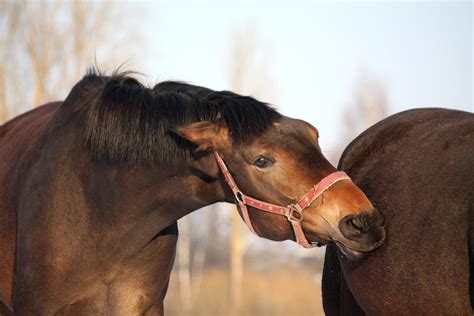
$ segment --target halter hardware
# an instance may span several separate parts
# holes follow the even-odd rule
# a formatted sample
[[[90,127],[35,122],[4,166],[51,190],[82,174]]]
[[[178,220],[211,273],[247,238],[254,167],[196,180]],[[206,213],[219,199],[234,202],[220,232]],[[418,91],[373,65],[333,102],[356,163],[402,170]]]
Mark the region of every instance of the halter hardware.
[[[244,194],[240,191],[238,191],[234,193],[235,199],[236,197],[237,202],[243,202],[244,200]]]
[[[304,217],[303,211],[299,205],[297,204],[292,204],[288,206],[290,211],[290,212],[287,217],[287,219],[291,222],[302,222],[302,221]],[[298,216],[293,216],[296,214],[298,214]]]

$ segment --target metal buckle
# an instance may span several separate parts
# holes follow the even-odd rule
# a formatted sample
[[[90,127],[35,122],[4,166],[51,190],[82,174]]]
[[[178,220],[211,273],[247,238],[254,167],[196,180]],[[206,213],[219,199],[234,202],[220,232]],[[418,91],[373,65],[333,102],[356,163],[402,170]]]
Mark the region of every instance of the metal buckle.
[[[288,220],[292,222],[301,222],[303,219],[304,218],[303,211],[299,205],[297,204],[292,204],[290,205],[289,206],[290,212],[288,216],[287,217]],[[295,214],[298,214],[296,217]]]
[[[244,195],[241,191],[238,191],[234,193],[234,195],[236,199],[239,203],[243,203],[243,199]]]

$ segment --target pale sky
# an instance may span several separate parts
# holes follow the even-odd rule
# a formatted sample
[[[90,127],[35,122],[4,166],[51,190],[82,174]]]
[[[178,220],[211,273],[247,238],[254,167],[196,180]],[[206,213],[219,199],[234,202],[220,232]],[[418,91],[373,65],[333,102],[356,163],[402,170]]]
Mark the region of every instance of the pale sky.
[[[352,101],[356,80],[366,72],[378,78],[388,91],[390,114],[414,107],[446,107],[473,111],[473,49],[473,6],[471,1],[429,2],[296,2],[166,2],[138,3],[147,11],[141,28],[152,47],[143,64],[143,71],[154,80],[177,79],[218,89],[230,89],[229,76],[229,59],[233,30],[253,25],[265,55],[264,59],[274,86],[274,103],[283,114],[307,120],[320,130],[322,147],[329,149],[338,142],[337,132],[342,122],[341,113]]]

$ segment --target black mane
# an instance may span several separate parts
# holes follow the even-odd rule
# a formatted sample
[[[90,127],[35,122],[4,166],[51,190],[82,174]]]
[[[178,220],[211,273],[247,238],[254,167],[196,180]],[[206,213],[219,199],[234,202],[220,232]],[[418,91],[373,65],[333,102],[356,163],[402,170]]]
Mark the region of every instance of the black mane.
[[[126,162],[137,164],[160,162],[169,163],[183,161],[192,145],[170,132],[173,128],[199,121],[213,121],[220,120],[226,124],[235,144],[249,141],[263,132],[282,115],[268,105],[247,96],[243,96],[227,91],[217,91],[180,82],[167,81],[157,84],[153,89],[146,87],[128,73],[115,73],[108,77],[93,69],[89,71],[75,89],[80,89],[84,98],[88,100],[81,107],[85,115],[84,130],[84,141],[90,149],[93,159]]]

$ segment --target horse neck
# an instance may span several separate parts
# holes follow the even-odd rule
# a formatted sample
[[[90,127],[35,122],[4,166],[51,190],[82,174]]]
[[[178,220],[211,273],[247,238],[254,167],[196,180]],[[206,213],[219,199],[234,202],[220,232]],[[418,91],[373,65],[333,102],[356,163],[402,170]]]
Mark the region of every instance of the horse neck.
[[[223,195],[221,187],[218,181],[210,183],[206,182],[195,176],[183,166],[179,167],[162,165],[150,167],[139,167],[117,166],[108,163],[96,162],[90,162],[89,167],[84,169],[86,173],[82,177],[85,182],[85,195],[94,210],[106,215],[109,219],[113,220],[130,222],[131,219],[147,219],[157,225],[160,229],[165,227],[193,211],[222,200]]]
[[[105,251],[115,249],[110,255],[114,257],[114,261],[124,262],[131,258],[153,240],[157,234],[180,218],[200,208],[220,200],[218,182],[212,183],[206,183],[185,170],[175,170],[169,167],[141,168],[120,168],[109,166],[105,164],[92,162],[89,168],[83,169],[89,171],[81,178],[85,181],[84,190],[84,195],[90,208],[87,212],[96,213],[95,217],[99,227],[107,227],[106,231],[101,239],[101,248]]]
[[[82,192],[84,201],[91,214],[96,214],[98,220],[108,221],[109,225],[144,220],[148,223],[152,223],[156,233],[187,214],[202,207],[224,200],[224,194],[218,181],[212,182],[207,182],[194,175],[184,162],[175,165],[159,164],[136,166],[126,163],[118,163],[107,161],[92,161],[89,150],[84,146],[77,145],[83,143],[81,122],[75,119],[75,114],[68,109],[61,108],[62,113],[58,125],[52,128],[52,144],[48,144],[48,159],[61,158],[61,170],[52,170],[54,178],[66,178],[73,173],[77,175],[76,183],[69,181],[65,185],[70,186],[69,191]]]
[[[222,200],[224,195],[218,181],[208,183],[195,176],[184,166],[180,168],[167,166],[135,167],[103,161],[93,161],[87,148],[81,145],[83,136],[78,131],[79,126],[75,124],[59,124],[51,125],[38,154],[32,160],[20,193],[19,220],[30,223],[21,240],[45,240],[45,244],[53,249],[60,249],[67,257],[86,251],[99,258],[104,271],[117,271],[109,265],[125,263],[142,250],[165,228],[187,214],[201,207]],[[63,239],[55,237],[62,232],[68,232],[68,246],[64,248]],[[83,241],[87,241],[88,249],[84,250]],[[55,236],[46,240],[44,235]],[[28,219],[34,217],[34,221]]]

